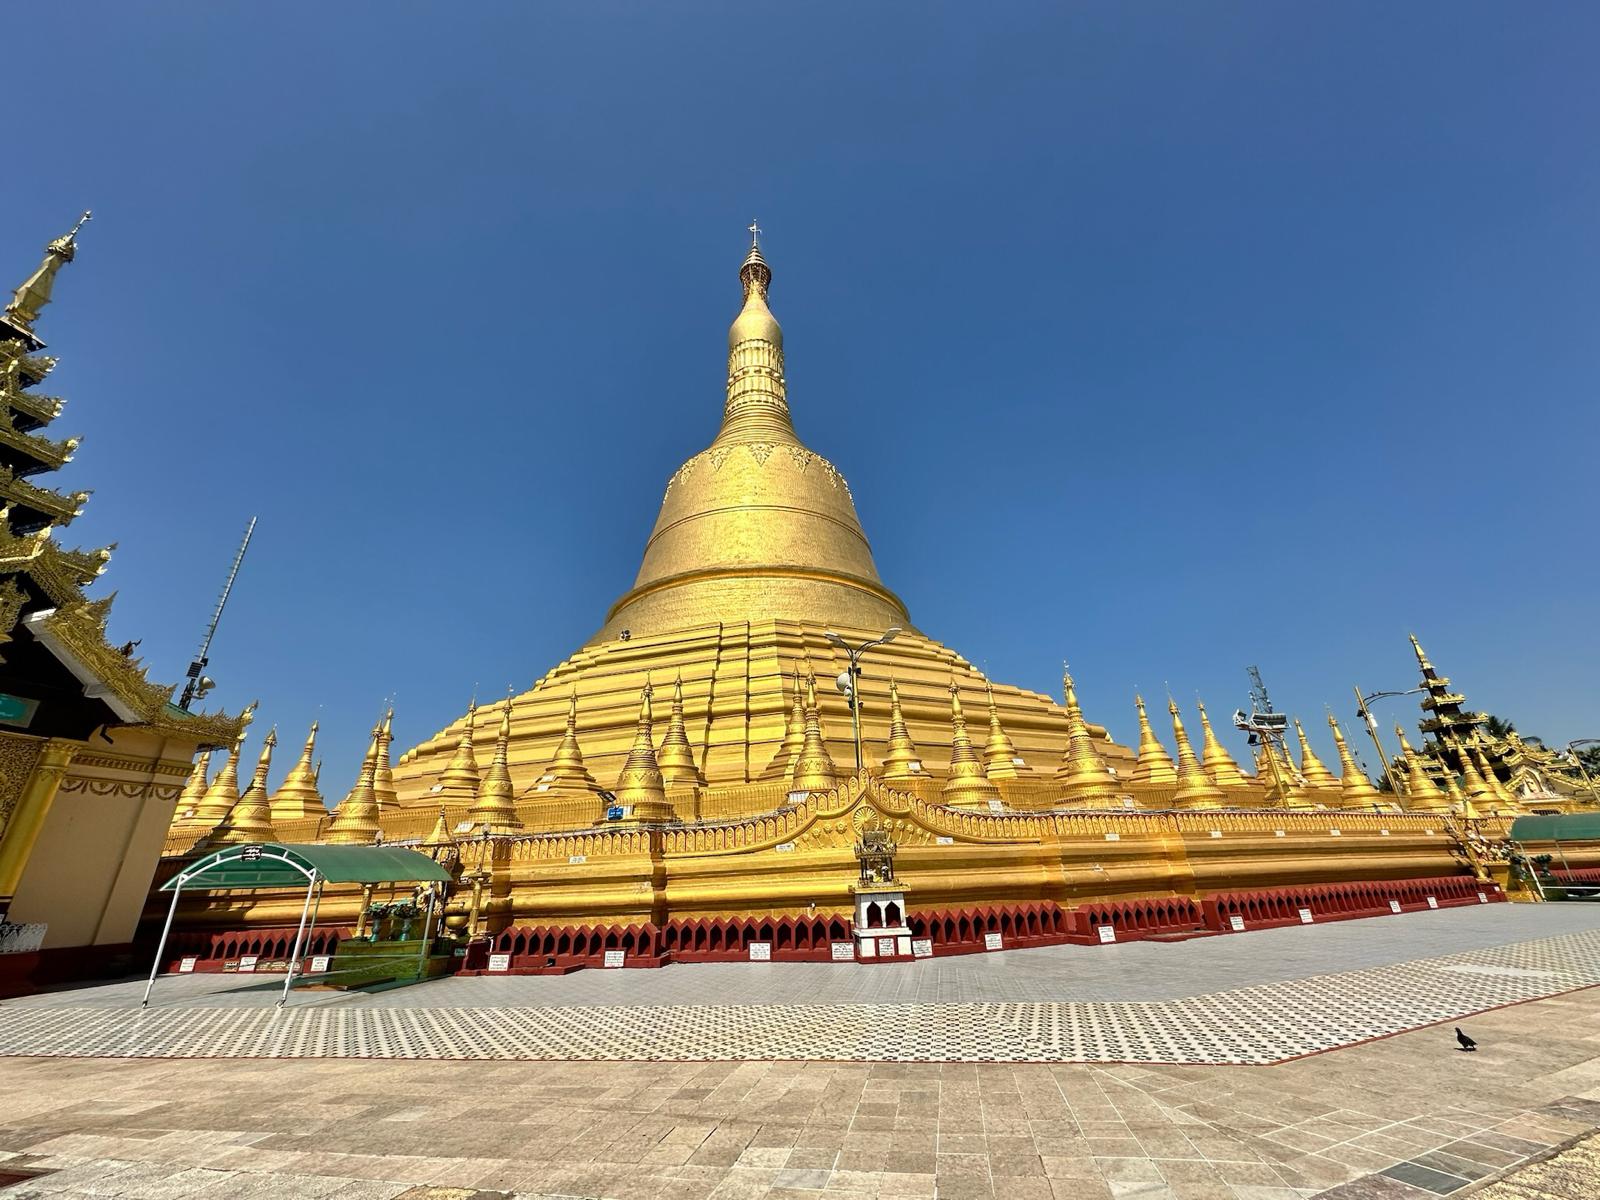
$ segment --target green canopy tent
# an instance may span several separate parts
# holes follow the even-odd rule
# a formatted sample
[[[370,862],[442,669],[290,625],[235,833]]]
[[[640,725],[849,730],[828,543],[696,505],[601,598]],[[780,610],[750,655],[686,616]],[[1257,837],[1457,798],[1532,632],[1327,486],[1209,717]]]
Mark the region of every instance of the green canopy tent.
[[[279,1005],[283,1005],[298,967],[314,894],[319,901],[324,882],[371,884],[407,882],[449,882],[451,874],[428,856],[412,849],[391,846],[249,843],[228,846],[195,860],[162,885],[159,891],[172,892],[172,900],[140,1007],[147,1007],[182,892],[187,888],[209,890],[306,887],[306,895]],[[432,921],[432,897],[427,918]]]
[[[1600,841],[1600,813],[1571,813],[1563,815],[1534,815],[1518,817],[1511,823],[1510,838],[1520,845],[1531,842],[1552,844],[1563,868],[1570,870],[1561,843],[1582,842],[1592,844]],[[1568,882],[1561,885],[1567,893],[1593,893],[1600,890],[1593,887]],[[1535,877],[1535,885],[1543,896],[1543,888]]]

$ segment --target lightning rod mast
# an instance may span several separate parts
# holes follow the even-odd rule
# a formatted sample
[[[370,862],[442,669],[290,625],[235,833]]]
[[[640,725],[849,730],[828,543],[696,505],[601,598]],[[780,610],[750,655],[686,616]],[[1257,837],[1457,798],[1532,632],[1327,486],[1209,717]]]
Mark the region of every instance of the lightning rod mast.
[[[244,533],[242,541],[235,556],[200,646],[187,671],[186,684],[178,705],[181,710],[188,711],[194,700],[201,697],[214,686],[213,681],[201,674],[208,663],[208,652],[255,528],[258,517],[252,516]]]

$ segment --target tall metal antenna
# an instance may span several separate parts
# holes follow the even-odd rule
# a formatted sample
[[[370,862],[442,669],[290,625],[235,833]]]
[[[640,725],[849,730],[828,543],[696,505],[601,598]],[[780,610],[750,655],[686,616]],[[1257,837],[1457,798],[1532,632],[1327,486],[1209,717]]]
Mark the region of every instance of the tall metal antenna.
[[[185,687],[178,705],[181,710],[188,711],[194,700],[203,696],[214,686],[214,682],[202,673],[208,662],[208,652],[255,528],[258,517],[252,516],[244,533],[242,541],[233,561],[200,646],[188,669]]]
[[[1270,713],[1274,711],[1262,678],[1257,666],[1252,665],[1246,669],[1252,682],[1250,694],[1253,710],[1260,713]]]

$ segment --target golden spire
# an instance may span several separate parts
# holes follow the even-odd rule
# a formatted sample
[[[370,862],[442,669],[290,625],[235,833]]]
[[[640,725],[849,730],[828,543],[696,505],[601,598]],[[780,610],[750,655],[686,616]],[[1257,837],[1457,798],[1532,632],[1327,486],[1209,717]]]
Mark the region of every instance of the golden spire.
[[[439,798],[449,801],[472,803],[476,801],[481,775],[474,753],[474,726],[476,718],[476,704],[474,700],[469,706],[466,716],[466,724],[451,761],[439,777]]]
[[[1215,734],[1203,702],[1196,700],[1203,732],[1202,765],[1209,776],[1220,786],[1240,785],[1247,782],[1247,778],[1238,764],[1224,748]]]
[[[195,760],[189,777],[179,797],[176,807],[176,823],[182,824],[193,819],[196,807],[204,796],[208,787],[208,776],[211,750],[204,750]]]
[[[245,711],[246,720],[232,746],[223,767],[212,781],[205,794],[196,807],[193,820],[196,825],[214,827],[226,818],[240,797],[238,767],[243,743],[247,734],[248,720],[253,714],[255,705],[251,704]]]
[[[1339,782],[1329,769],[1313,752],[1304,729],[1300,721],[1295,718],[1294,723],[1300,748],[1301,758],[1300,774],[1309,788],[1314,792],[1341,790]]]
[[[1131,782],[1162,785],[1177,783],[1177,772],[1171,758],[1154,732],[1148,718],[1145,704],[1140,695],[1136,694],[1135,701],[1138,717],[1140,737],[1136,764],[1131,777]]]
[[[1084,719],[1076,695],[1073,679],[1064,664],[1063,673],[1063,689],[1068,725],[1068,742],[1061,767],[1056,774],[1067,800],[1089,806],[1108,806],[1115,798],[1117,789]]]
[[[976,752],[969,738],[956,681],[952,678],[950,685],[952,732],[951,760],[948,775],[941,789],[943,803],[954,806],[986,805],[991,801],[998,801],[1002,798],[999,790],[986,774],[983,761]]]
[[[800,664],[796,661],[793,688],[793,701],[787,721],[784,740],[771,761],[760,777],[760,781],[792,780],[795,765],[804,742],[805,717],[802,674]]]
[[[891,678],[890,683],[891,711],[887,752],[883,760],[883,777],[887,780],[903,780],[926,776],[919,754],[910,736],[903,715],[896,681]]]
[[[1026,773],[1031,775],[1031,770],[1019,756],[1013,743],[1002,727],[990,682],[986,679],[984,685],[987,698],[989,732],[984,753],[984,761],[986,773],[990,779],[1015,779]]]
[[[1177,789],[1172,799],[1174,806],[1180,808],[1210,808],[1221,807],[1225,799],[1224,794],[1205,771],[1190,742],[1177,706],[1169,696],[1169,712],[1172,718],[1177,749]]]
[[[1475,746],[1466,752],[1474,756],[1481,777],[1488,793],[1498,805],[1509,809],[1517,807],[1515,799],[1498,778],[1482,749]]]
[[[1341,801],[1344,807],[1354,809],[1367,808],[1383,802],[1382,797],[1358,764],[1348,746],[1337,720],[1330,711],[1327,719],[1332,731],[1341,765]]]
[[[271,799],[272,818],[275,822],[297,820],[309,817],[320,817],[326,814],[326,805],[318,790],[314,766],[315,742],[319,727],[318,722],[313,721],[299,757]]]
[[[1479,815],[1472,802],[1463,791],[1448,763],[1442,763],[1444,787],[1452,809],[1458,808],[1464,817],[1470,819],[1477,819]]]
[[[1415,634],[1410,634],[1409,637],[1421,670],[1426,673],[1434,669]]]
[[[504,705],[493,759],[479,787],[477,801],[469,811],[468,818],[476,824],[487,824],[491,833],[514,832],[523,828],[515,806],[513,782],[509,773],[508,762],[512,701],[509,694]]]
[[[766,304],[772,275],[753,234],[751,247],[739,270],[745,303],[729,330],[729,361],[727,395],[722,428],[713,444],[736,442],[797,442],[787,406],[783,356],[783,337],[780,325]]]
[[[684,710],[682,680],[680,672],[675,680],[668,730],[658,751],[658,760],[665,784],[669,786],[703,786],[706,782],[697,765],[687,736]]]
[[[1450,803],[1447,793],[1438,786],[1427,772],[1420,756],[1410,744],[1402,726],[1397,724],[1395,728],[1407,772],[1406,805],[1407,810],[1429,812],[1448,811]]]
[[[374,790],[381,812],[396,808],[399,804],[390,758],[390,750],[393,738],[392,731],[392,720],[394,711],[391,705],[387,711],[382,722],[377,762],[375,771]]]
[[[41,310],[50,302],[55,276],[63,264],[72,262],[76,252],[76,237],[84,224],[91,219],[92,214],[86,210],[71,230],[48,244],[41,266],[15,290],[13,299],[6,307],[5,316],[10,323],[29,333]]]
[[[571,691],[564,735],[555,752],[550,764],[533,788],[533,792],[597,792],[599,788],[584,761],[577,734],[577,716],[578,700],[576,686]]]
[[[837,783],[837,771],[826,748],[816,693],[814,672],[808,670],[807,675],[804,714],[804,736],[801,750],[795,762],[790,790],[812,792],[830,790]]]
[[[273,727],[264,740],[251,783],[210,837],[210,841],[217,844],[232,844],[275,840],[276,835],[272,825],[270,807],[266,786],[273,750],[277,742],[276,731]]]
[[[663,778],[655,756],[651,702],[652,686],[647,681],[641,691],[640,707],[635,739],[623,766],[614,790],[617,805],[630,809],[630,819],[637,821],[670,820],[674,814],[666,799]]]
[[[424,840],[424,844],[431,845],[454,845],[456,841],[447,821],[445,807],[440,807],[438,817],[435,824],[430,832]]]
[[[374,726],[368,749],[364,756],[356,784],[335,810],[323,840],[331,844],[371,844],[379,831],[379,809],[374,789],[374,782],[382,727],[380,723]]]

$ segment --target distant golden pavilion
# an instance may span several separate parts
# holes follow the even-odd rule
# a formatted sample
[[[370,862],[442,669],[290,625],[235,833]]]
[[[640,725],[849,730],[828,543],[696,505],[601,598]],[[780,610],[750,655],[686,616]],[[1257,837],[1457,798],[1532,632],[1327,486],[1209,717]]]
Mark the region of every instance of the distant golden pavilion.
[[[1136,697],[1141,741],[1136,755],[1086,719],[1066,674],[1062,701],[986,679],[962,656],[916,629],[902,600],[881,581],[846,482],[834,466],[800,441],[790,418],[781,327],[767,304],[773,275],[755,239],[739,270],[744,302],[729,331],[727,392],[718,435],[672,475],[636,578],[589,642],[523,693],[467,714],[391,764],[389,719],[378,721],[351,791],[330,816],[322,807],[311,736],[278,793],[265,792],[270,738],[249,788],[239,790],[240,743],[215,779],[198,763],[167,846],[174,856],[237,840],[404,842],[428,846],[461,865],[463,882],[447,908],[450,928],[493,935],[517,969],[562,969],[612,949],[644,962],[743,954],[754,941],[780,957],[887,957],[1116,934],[1268,923],[1397,904],[1474,902],[1495,890],[1488,867],[1467,853],[1454,819],[1503,823],[1535,795],[1500,748],[1464,741],[1465,717],[1452,723],[1446,754],[1426,761],[1409,747],[1388,773],[1414,794],[1380,793],[1330,715],[1341,761],[1337,777],[1302,743],[1298,767],[1280,744],[1248,775],[1230,755],[1200,705],[1197,749],[1175,703],[1169,705],[1177,754],[1169,755]],[[294,898],[261,896],[194,908],[182,923],[203,956],[290,917]],[[859,716],[864,769],[857,771],[850,702],[835,683],[850,667],[844,647],[897,631],[867,657]],[[1544,761],[1536,798],[1560,808],[1583,802],[1565,775]],[[324,913],[356,924],[363,897],[324,900]]]

